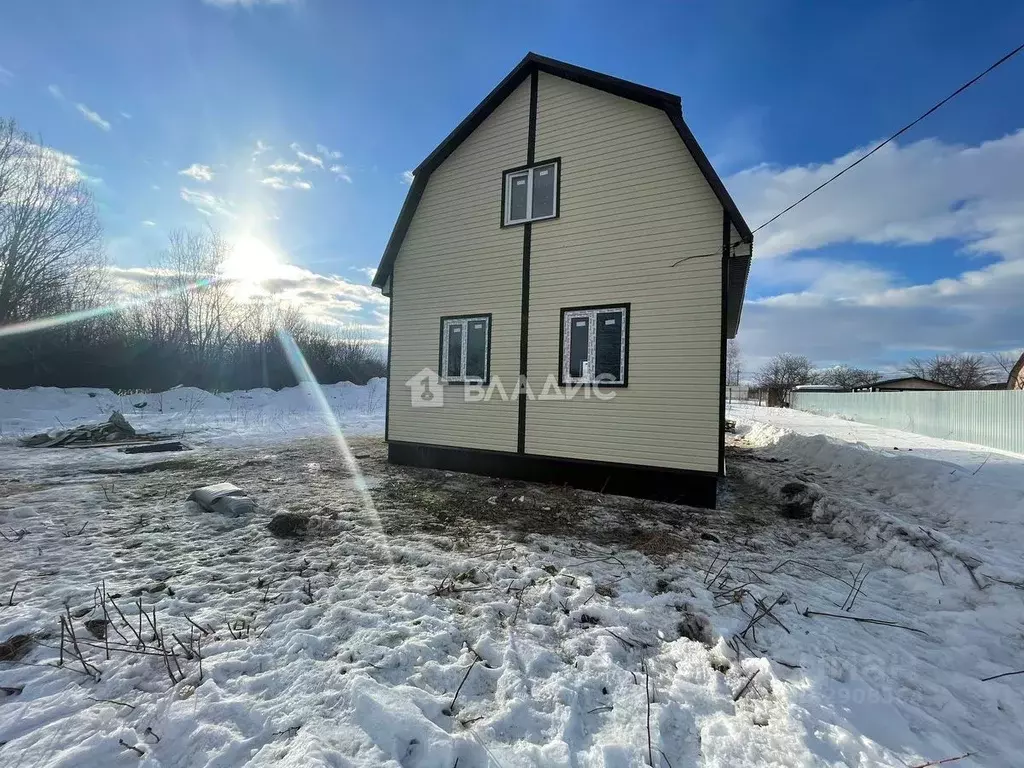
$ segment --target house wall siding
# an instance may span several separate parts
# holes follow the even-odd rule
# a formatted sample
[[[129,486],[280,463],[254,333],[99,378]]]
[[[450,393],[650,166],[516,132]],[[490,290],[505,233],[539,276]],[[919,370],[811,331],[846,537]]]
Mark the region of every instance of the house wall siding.
[[[389,405],[389,440],[515,452],[517,445],[518,403],[497,398],[484,402],[464,402],[462,386],[444,386],[444,408],[411,407],[410,389],[404,383],[425,368],[437,369],[441,316],[491,313],[491,378],[499,377],[511,390],[519,373],[523,228],[500,228],[502,171],[526,163],[529,119],[530,83],[527,79],[431,174],[394,265],[394,296]]]
[[[719,202],[663,111],[546,74],[540,73],[535,158],[561,157],[560,219],[533,224],[531,249],[528,376],[531,386],[539,391],[548,375],[557,376],[560,361],[559,338],[560,309],[571,306],[631,303],[628,386],[617,390],[613,401],[577,398],[569,401],[532,401],[527,404],[525,447],[527,453],[716,472],[718,468],[721,349],[721,255],[724,213]],[[675,267],[670,265],[686,256],[702,256]],[[519,297],[511,283],[506,290]]]

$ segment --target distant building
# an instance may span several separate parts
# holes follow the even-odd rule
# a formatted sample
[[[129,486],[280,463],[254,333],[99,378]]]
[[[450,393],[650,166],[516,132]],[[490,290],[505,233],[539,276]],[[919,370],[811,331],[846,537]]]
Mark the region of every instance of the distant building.
[[[914,376],[879,381],[863,387],[857,387],[852,391],[859,392],[911,391],[948,391],[956,389],[938,382]]]
[[[1013,368],[1008,379],[1006,388],[1012,390],[1024,390],[1024,353]]]

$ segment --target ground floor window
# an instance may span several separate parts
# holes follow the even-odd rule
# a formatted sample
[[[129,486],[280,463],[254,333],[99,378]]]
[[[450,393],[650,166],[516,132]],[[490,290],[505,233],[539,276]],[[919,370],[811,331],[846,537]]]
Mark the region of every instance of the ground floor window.
[[[589,383],[623,386],[627,383],[629,304],[566,308],[561,311],[561,353],[560,384]]]
[[[489,383],[489,367],[491,314],[450,316],[441,318],[439,369],[440,378],[447,383]]]

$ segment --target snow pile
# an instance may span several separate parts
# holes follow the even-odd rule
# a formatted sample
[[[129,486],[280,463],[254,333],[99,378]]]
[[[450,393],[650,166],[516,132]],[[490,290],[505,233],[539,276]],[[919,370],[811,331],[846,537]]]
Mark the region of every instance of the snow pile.
[[[112,411],[121,411],[136,429],[180,434],[193,439],[262,439],[269,435],[276,437],[326,434],[332,425],[321,409],[311,385],[305,384],[276,391],[264,388],[215,394],[192,387],[181,387],[158,393],[117,394],[108,389],[36,387],[22,390],[0,390],[0,438],[8,438],[105,420]],[[377,433],[383,431],[386,379],[376,378],[361,386],[346,382],[322,386],[322,391],[331,410],[333,419],[345,423],[347,432],[353,434]]]
[[[861,442],[852,443],[823,434],[804,436],[765,422],[754,422],[744,436],[747,443],[761,449],[774,460],[791,462],[811,470],[811,480],[828,479],[834,488],[867,490],[871,497],[870,504],[857,503],[848,492],[818,501],[814,520],[829,524],[831,532],[863,545],[884,547],[891,564],[905,567],[931,567],[927,550],[936,548],[997,579],[1024,584],[1024,569],[1020,558],[1024,542],[1024,460],[1011,459],[1012,454],[1004,454],[993,464],[989,455],[974,466],[915,455],[912,449],[876,450]],[[911,542],[913,549],[900,548],[899,542]],[[1017,474],[1007,471],[1016,463]]]

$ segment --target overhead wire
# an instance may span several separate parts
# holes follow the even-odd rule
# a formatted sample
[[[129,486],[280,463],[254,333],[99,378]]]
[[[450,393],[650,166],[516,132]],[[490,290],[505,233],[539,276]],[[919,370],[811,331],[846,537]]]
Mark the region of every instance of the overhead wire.
[[[954,98],[968,89],[997,68],[1024,50],[1024,43],[1022,43],[924,112],[912,121],[904,126],[794,202],[783,209],[751,231],[752,235],[771,224],[831,183],[864,161],[935,112]],[[717,256],[722,256],[720,252],[685,257],[670,265],[674,267],[693,259]],[[743,240],[731,244],[730,250],[734,250]]]

